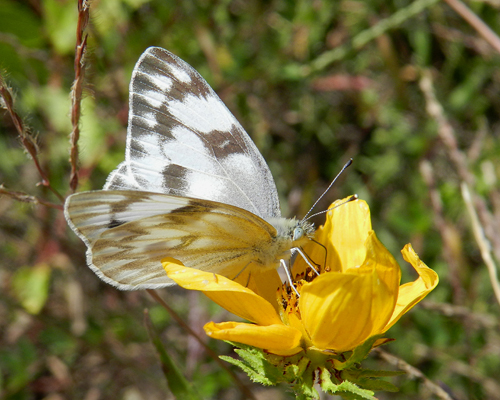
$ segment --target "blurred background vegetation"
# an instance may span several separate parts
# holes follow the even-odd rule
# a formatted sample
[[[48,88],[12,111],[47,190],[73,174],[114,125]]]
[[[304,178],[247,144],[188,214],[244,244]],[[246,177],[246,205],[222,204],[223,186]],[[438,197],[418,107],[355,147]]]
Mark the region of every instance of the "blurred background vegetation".
[[[380,399],[450,398],[455,399],[500,399],[500,363],[499,298],[495,297],[495,263],[500,262],[500,195],[498,177],[500,170],[500,45],[488,41],[465,17],[476,14],[481,22],[500,33],[499,0],[466,1],[469,9],[461,16],[453,7],[456,0],[340,0],[254,1],[95,0],[91,2],[82,108],[78,191],[101,188],[107,175],[124,157],[130,75],[136,60],[148,46],[162,46],[188,62],[207,79],[252,137],[270,165],[280,193],[284,215],[302,215],[351,156],[355,162],[320,204],[322,210],[333,200],[357,192],[371,207],[374,227],[380,239],[400,260],[405,281],[416,278],[398,253],[409,241],[427,264],[439,273],[441,281],[436,290],[388,332],[396,340],[384,349],[418,369],[411,374],[390,380],[402,389],[398,394],[379,393]],[[120,399],[131,400],[171,398],[144,324],[142,311],[147,307],[168,351],[205,399],[237,399],[243,397],[230,377],[145,292],[121,292],[101,282],[86,266],[84,244],[67,228],[58,197],[44,185],[32,159],[28,158],[9,112],[0,111],[0,263],[0,399]],[[0,69],[14,96],[14,108],[38,143],[37,157],[53,189],[66,197],[70,192],[69,135],[72,129],[70,115],[77,29],[77,0],[0,0]],[[203,297],[174,288],[161,291],[162,297],[199,333],[205,321],[229,318],[222,310]],[[247,383],[258,399],[289,399],[293,396],[282,388],[265,388]],[[396,365],[373,355],[364,366],[382,369],[397,369]],[[220,354],[232,354],[228,344],[206,340]]]

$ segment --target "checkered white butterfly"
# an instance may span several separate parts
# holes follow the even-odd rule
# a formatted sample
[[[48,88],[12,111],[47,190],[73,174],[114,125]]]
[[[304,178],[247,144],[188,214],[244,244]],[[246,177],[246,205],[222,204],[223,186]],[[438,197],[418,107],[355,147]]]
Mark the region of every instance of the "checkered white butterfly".
[[[249,274],[256,270],[276,268],[290,257],[291,252],[312,237],[314,229],[310,222],[281,218],[276,186],[269,169],[256,147],[242,127],[207,83],[191,66],[164,49],[152,47],[144,52],[134,68],[130,85],[129,119],[125,160],[109,176],[103,190],[79,193],[69,196],[65,204],[65,215],[70,227],[87,244],[87,264],[100,278],[120,289],[155,289],[175,284],[167,276],[160,262],[161,258],[170,257],[182,262],[185,266],[221,274],[233,279],[242,273]]]

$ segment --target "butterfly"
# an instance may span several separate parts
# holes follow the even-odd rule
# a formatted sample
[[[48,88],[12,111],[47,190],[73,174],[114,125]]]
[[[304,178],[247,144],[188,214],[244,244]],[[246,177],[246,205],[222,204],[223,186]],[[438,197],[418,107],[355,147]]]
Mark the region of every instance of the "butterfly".
[[[246,132],[205,80],[189,65],[163,48],[151,47],[142,54],[133,71],[130,85],[129,114],[125,159],[109,176],[103,189],[73,194],[65,202],[65,216],[69,225],[87,246],[87,264],[102,280],[122,290],[139,289],[154,289],[174,285],[165,272],[160,261],[167,256],[179,261],[186,266],[223,275],[233,279],[241,274],[272,269],[286,264],[292,252],[314,236],[314,227],[308,221],[282,218],[276,186],[266,162]]]

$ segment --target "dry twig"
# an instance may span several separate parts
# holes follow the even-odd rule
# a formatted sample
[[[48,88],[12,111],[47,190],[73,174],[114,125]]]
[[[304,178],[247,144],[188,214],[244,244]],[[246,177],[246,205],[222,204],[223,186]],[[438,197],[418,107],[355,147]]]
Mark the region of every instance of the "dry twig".
[[[462,182],[461,186],[462,194],[467,210],[469,214],[475,239],[478,244],[483,260],[487,267],[493,289],[498,303],[500,304],[500,283],[498,277],[497,268],[491,254],[491,245],[485,236],[476,211],[472,202],[470,191],[466,183]]]
[[[462,306],[458,306],[453,304],[432,302],[428,300],[426,300],[419,303],[419,307],[428,310],[439,313],[444,316],[460,320],[470,325],[474,326],[474,328],[478,330],[489,329],[497,329],[500,325],[500,321],[493,315],[486,314],[475,311],[471,311],[469,308]]]
[[[459,0],[443,0],[452,8],[467,22],[493,47],[496,51],[500,53],[500,39],[496,33],[491,29],[475,14],[463,3]]]
[[[461,251],[460,240],[459,234],[453,224],[448,221],[444,216],[440,193],[437,187],[434,175],[432,164],[427,160],[420,161],[420,172],[423,179],[429,190],[430,201],[434,216],[433,220],[436,227],[440,234],[443,241],[443,257],[450,270],[449,278],[453,289],[453,302],[457,304],[463,304],[466,297],[466,294],[460,280],[460,268],[462,264],[463,255]]]
[[[442,106],[437,99],[434,92],[434,88],[430,71],[424,69],[420,81],[420,87],[426,99],[426,106],[428,114],[437,122],[439,137],[444,144],[447,152],[456,169],[461,180],[462,194],[472,219],[473,230],[484,261],[488,268],[490,275],[491,285],[500,304],[500,286],[493,259],[491,256],[491,247],[487,241],[486,237],[494,244],[493,251],[497,260],[500,260],[500,238],[498,232],[498,227],[495,223],[495,220],[489,211],[484,200],[480,196],[470,194],[471,189],[474,185],[475,181],[474,177],[469,168],[465,154],[459,149],[454,129],[446,117]],[[476,232],[479,228],[480,233]],[[491,268],[495,269],[494,273]]]
[[[13,191],[6,188],[0,184],[0,195],[5,195],[15,200],[20,202],[29,203],[37,205],[37,204],[41,204],[48,207],[57,209],[63,211],[63,206],[59,204],[48,202],[35,196],[29,195],[23,192],[17,191]]]
[[[90,6],[88,0],[78,0],[78,18],[76,39],[75,58],[74,66],[75,72],[75,78],[72,89],[71,96],[72,105],[71,114],[72,131],[70,137],[71,146],[70,155],[71,172],[70,181],[70,188],[74,193],[78,185],[78,142],[80,134],[79,124],[81,113],[81,103],[84,77],[85,73],[85,56],[87,45],[87,41],[88,35],[84,33],[89,21],[89,10]]]
[[[22,144],[32,159],[39,173],[42,180],[40,184],[46,187],[62,202],[64,202],[64,198],[51,186],[49,179],[42,167],[38,158],[38,147],[35,140],[26,127],[20,117],[16,112],[14,108],[14,101],[10,91],[6,85],[2,76],[0,74],[0,95],[3,100],[3,105],[7,110],[17,131]]]
[[[224,362],[218,357],[216,353],[212,351],[196,332],[180,318],[177,314],[158,294],[155,290],[149,289],[145,289],[176,321],[186,332],[196,339],[209,355],[227,372],[238,386],[247,399],[256,400],[253,394],[244,384],[234,372],[230,370]]]
[[[403,360],[379,348],[372,350],[377,356],[394,366],[406,372],[410,379],[418,379],[422,381],[425,386],[435,395],[440,399],[447,400],[454,400],[451,396],[439,386],[435,383],[430,380],[418,369],[407,363]]]

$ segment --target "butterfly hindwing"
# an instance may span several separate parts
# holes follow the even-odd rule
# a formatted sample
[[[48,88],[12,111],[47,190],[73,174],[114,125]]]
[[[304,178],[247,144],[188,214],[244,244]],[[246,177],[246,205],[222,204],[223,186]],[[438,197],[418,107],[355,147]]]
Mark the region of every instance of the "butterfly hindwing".
[[[126,159],[109,177],[105,189],[133,189],[210,200],[243,208],[263,218],[280,217],[279,202],[276,187],[269,169],[260,153],[245,131],[204,79],[188,64],[164,49],[151,47],[144,52],[134,69],[130,86],[129,119],[127,140]]]
[[[105,281],[121,289],[142,289],[169,286],[174,284],[166,275],[160,262],[162,258],[169,257],[179,260],[186,266],[222,274],[234,279],[249,264],[258,262],[262,250],[276,245],[276,229],[257,216],[243,209],[209,201],[147,192],[110,190],[78,193],[69,197],[66,204],[66,216],[73,229],[88,246],[87,260],[90,267]]]

